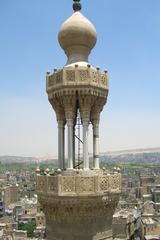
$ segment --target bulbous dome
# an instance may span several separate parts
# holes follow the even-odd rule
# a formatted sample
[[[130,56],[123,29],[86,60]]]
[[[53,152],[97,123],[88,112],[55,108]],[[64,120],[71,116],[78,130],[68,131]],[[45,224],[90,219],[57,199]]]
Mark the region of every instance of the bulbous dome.
[[[60,45],[64,50],[67,56],[68,56],[68,60],[67,64],[69,64],[75,62],[79,62],[81,61],[88,62],[88,56],[90,52],[96,44],[97,36],[96,30],[93,24],[78,11],[77,11],[73,13],[73,14],[70,18],[65,21],[61,27],[60,32],[59,30],[58,38]]]

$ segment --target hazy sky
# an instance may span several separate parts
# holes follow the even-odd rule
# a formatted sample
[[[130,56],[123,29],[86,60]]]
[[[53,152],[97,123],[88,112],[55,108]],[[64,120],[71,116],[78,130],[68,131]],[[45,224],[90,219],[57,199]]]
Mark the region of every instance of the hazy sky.
[[[100,134],[101,138],[100,151],[147,147],[156,147],[160,146],[160,0],[83,0],[83,13],[93,22],[97,29],[98,35],[98,41],[96,46],[90,57],[90,62],[95,66],[99,66],[103,69],[107,68],[109,72],[110,82],[110,89],[108,102],[101,116],[101,123]],[[72,13],[72,0],[0,0],[0,155],[22,155],[26,156],[57,155],[57,125],[54,112],[48,102],[45,90],[45,74],[47,70],[52,70],[56,67],[60,68],[65,64],[66,58],[57,41],[57,34],[61,25]]]

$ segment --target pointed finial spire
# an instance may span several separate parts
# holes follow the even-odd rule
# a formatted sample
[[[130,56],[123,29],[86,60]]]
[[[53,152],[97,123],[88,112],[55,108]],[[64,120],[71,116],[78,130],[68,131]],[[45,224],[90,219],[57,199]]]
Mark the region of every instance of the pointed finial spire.
[[[80,11],[82,7],[80,1],[81,0],[72,0],[74,1],[73,5],[73,9],[76,13],[76,11]]]

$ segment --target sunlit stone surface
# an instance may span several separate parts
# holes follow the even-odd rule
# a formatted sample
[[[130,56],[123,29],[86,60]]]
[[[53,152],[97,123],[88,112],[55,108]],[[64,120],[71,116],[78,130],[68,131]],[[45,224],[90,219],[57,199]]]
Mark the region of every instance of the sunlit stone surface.
[[[107,71],[101,72],[100,68],[91,66],[88,62],[88,56],[96,43],[97,37],[96,29],[90,21],[83,16],[81,12],[76,9],[80,8],[79,1],[75,1],[74,6],[75,11],[71,17],[63,24],[58,35],[60,45],[66,54],[68,59],[66,64],[63,69],[55,69],[53,73],[47,72],[46,81],[46,86],[49,100],[56,114],[58,126],[58,166],[59,170],[53,173],[48,172],[44,175],[37,174],[37,191],[39,200],[46,216],[47,230],[47,239],[51,240],[92,240],[107,239],[111,234],[112,217],[118,202],[121,186],[121,177],[120,173],[114,173],[110,174],[105,170],[101,170],[99,164],[99,132],[100,114],[107,100],[108,92],[108,78]],[[75,169],[75,128],[78,110],[79,111],[83,130],[83,164],[79,167],[82,169]],[[93,125],[93,166],[91,171],[88,153],[88,144],[89,124]],[[67,129],[67,145],[65,142],[65,126]],[[65,163],[65,148],[67,148],[68,155]]]

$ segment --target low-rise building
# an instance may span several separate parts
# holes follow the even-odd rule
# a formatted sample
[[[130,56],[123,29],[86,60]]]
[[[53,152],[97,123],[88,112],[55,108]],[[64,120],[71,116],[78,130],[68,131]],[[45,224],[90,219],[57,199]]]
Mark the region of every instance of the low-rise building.
[[[138,238],[142,240],[144,237],[143,225],[141,220],[140,215],[137,211],[138,210],[134,210],[128,209],[130,210],[125,210],[123,209],[113,215],[113,226],[112,224],[113,238],[115,240],[120,239],[127,240],[134,239]]]

